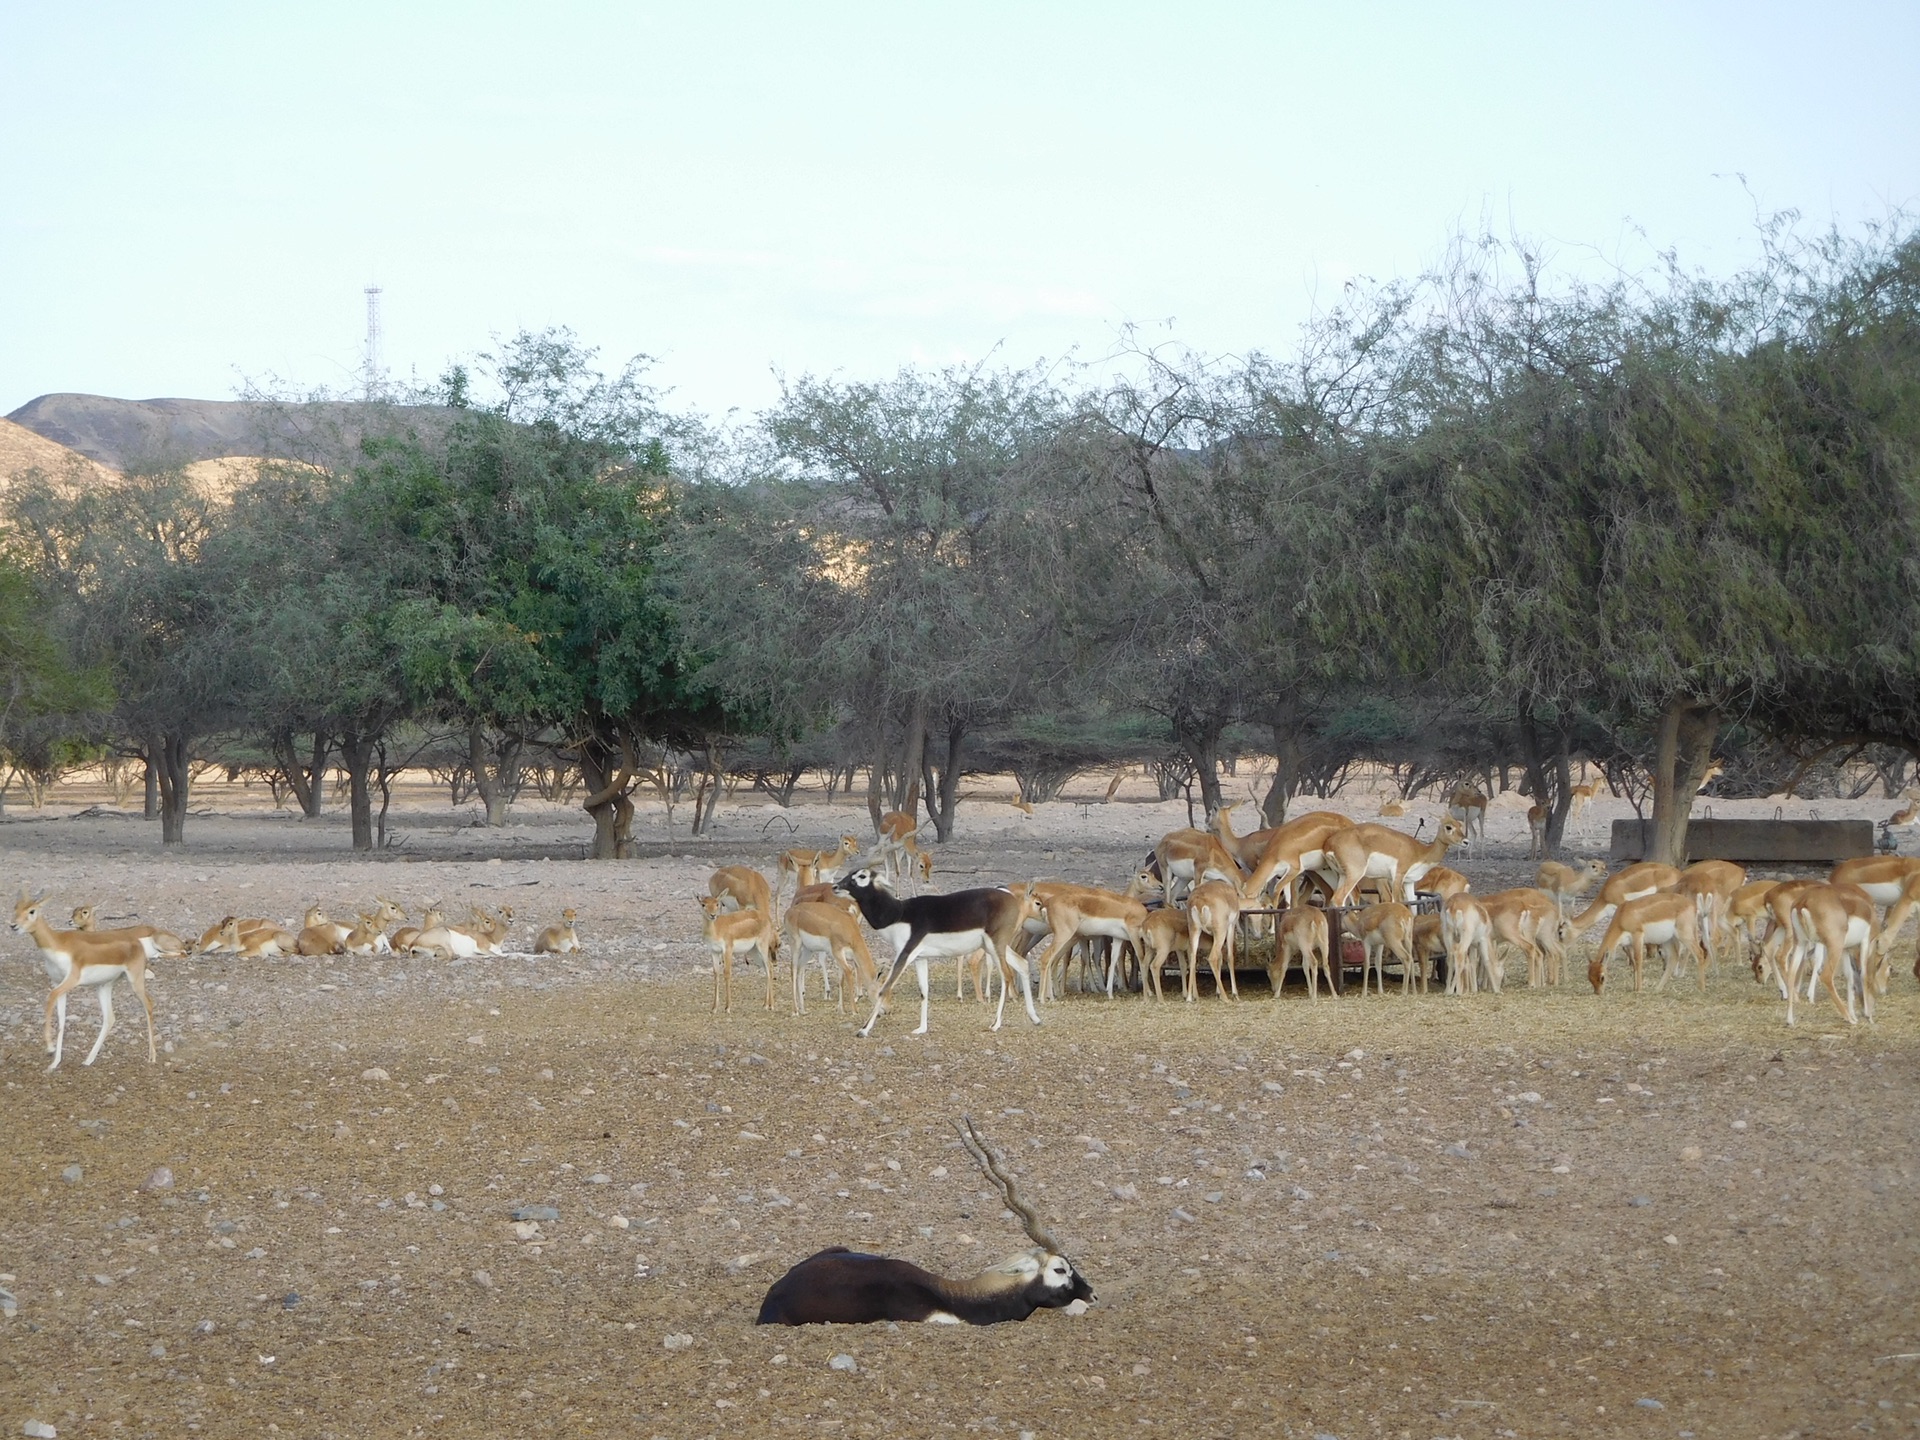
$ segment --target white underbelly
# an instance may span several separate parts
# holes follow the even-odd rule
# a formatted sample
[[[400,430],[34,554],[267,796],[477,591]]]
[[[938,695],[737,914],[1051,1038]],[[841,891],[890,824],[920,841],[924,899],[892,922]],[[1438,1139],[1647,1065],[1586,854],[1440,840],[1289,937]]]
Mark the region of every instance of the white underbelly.
[[[959,932],[932,932],[924,935],[912,958],[917,960],[961,956],[986,947],[987,939],[984,929],[976,929]],[[906,943],[911,932],[909,926],[897,925],[884,932],[893,943],[897,954]]]
[[[1668,944],[1675,940],[1677,933],[1677,922],[1671,920],[1651,922],[1642,928],[1641,936],[1644,943],[1655,944]]]
[[[1884,907],[1892,904],[1899,898],[1904,886],[1902,882],[1879,882],[1881,883],[1861,884],[1859,888],[1863,890],[1876,904]]]

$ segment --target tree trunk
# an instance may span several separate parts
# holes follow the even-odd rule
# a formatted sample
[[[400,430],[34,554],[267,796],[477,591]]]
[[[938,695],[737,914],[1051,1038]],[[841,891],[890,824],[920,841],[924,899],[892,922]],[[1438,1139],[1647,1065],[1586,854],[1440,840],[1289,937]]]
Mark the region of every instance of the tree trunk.
[[[868,768],[867,805],[871,825],[876,837],[880,834],[880,823],[886,808],[883,797],[886,756],[884,737],[876,745],[876,750]]]
[[[927,739],[927,707],[925,699],[916,697],[912,706],[903,738],[905,747],[892,800],[894,809],[911,813],[916,810]]]
[[[1681,867],[1686,863],[1686,835],[1692,800],[1711,763],[1711,752],[1722,718],[1712,706],[1684,699],[1671,702],[1662,716],[1657,739],[1653,777],[1653,810],[1646,859]]]
[[[475,787],[485,806],[487,826],[504,827],[517,784],[521,743],[517,738],[504,736],[491,773],[488,767],[489,756],[483,723],[475,721],[468,728],[468,760]]]
[[[1272,727],[1276,760],[1275,774],[1261,805],[1266,828],[1276,827],[1285,823],[1288,805],[1297,788],[1304,759],[1304,748],[1297,733],[1289,726],[1276,722]]]
[[[323,729],[312,733],[311,762],[303,766],[294,746],[293,731],[275,732],[269,745],[278,771],[289,787],[306,818],[317,818],[321,814],[324,795],[326,764],[331,741]]]
[[[188,736],[179,732],[168,732],[159,737],[158,760],[159,813],[162,824],[163,845],[184,843],[184,826],[190,801],[191,775]]]
[[[160,739],[156,736],[149,736],[142,756],[144,775],[144,818],[150,820],[158,818],[161,814],[159,780],[156,758],[160,748]]]
[[[950,717],[948,721],[945,763],[936,776],[929,757],[923,749],[923,786],[928,814],[935,824],[937,841],[944,844],[951,839],[954,825],[966,724],[964,720]]]
[[[704,766],[700,783],[695,798],[692,833],[697,836],[707,833],[723,792],[724,762],[722,748],[710,737],[703,746]]]
[[[581,805],[595,822],[595,833],[589,859],[608,860],[626,858],[630,852],[630,834],[634,808],[629,796],[632,784],[631,770],[623,763],[625,752],[614,748],[599,737],[590,737],[577,747],[577,759],[583,783],[588,793]]]
[[[1546,756],[1541,746],[1537,723],[1530,703],[1523,698],[1518,711],[1519,729],[1523,752],[1526,789],[1533,800],[1548,809],[1548,824],[1545,839],[1548,857],[1557,854],[1571,798],[1568,758],[1569,737],[1564,727],[1556,727],[1557,751],[1552,757]]]
[[[347,732],[340,737],[339,752],[348,776],[352,841],[354,851],[372,851],[375,845],[369,779],[375,753],[376,738],[356,732]]]
[[[1206,823],[1210,826],[1222,803],[1218,769],[1218,742],[1224,726],[1221,722],[1211,720],[1200,724],[1177,727],[1176,734],[1179,742],[1193,764],[1201,787]]]

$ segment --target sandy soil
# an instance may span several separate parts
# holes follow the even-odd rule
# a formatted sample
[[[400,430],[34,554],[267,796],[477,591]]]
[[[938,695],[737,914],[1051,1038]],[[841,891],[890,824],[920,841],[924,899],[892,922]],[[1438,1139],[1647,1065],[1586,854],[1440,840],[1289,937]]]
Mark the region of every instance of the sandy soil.
[[[832,1007],[766,1015],[750,978],[731,1017],[710,1015],[693,902],[711,865],[863,828],[858,806],[723,807],[718,837],[694,842],[643,816],[650,857],[610,867],[573,864],[587,833],[577,814],[529,803],[513,829],[486,832],[427,791],[408,797],[398,856],[351,859],[342,821],[276,817],[257,792],[211,785],[177,855],[134,818],[71,818],[87,793],[0,822],[0,853],[21,884],[194,931],[235,909],[293,919],[306,902],[512,903],[521,937],[572,903],[590,950],[579,960],[176,962],[156,967],[161,1064],[148,1067],[136,1008],[88,1070],[96,1007],[80,1000],[63,1068],[43,1073],[38,959],[17,936],[0,971],[0,1281],[19,1309],[0,1323],[0,1433],[37,1419],[67,1435],[919,1434],[1401,1436],[1804,1436],[1920,1429],[1916,1128],[1920,991],[1901,963],[1876,1028],[1849,1030],[1823,1001],[1791,1032],[1770,994],[1725,968],[1707,990],[1308,1000],[1292,991],[1194,1005],[1074,997],[992,1035],[978,1006],[937,997],[928,1038],[898,1009],[866,1043]],[[955,1274],[992,1262],[1025,1242],[967,1162],[948,1125],[963,1108],[998,1142],[1100,1296],[1084,1318],[1042,1312],[1022,1327],[763,1331],[750,1324],[761,1293],[788,1264],[830,1243],[882,1250]],[[943,886],[1053,873],[1112,880],[1186,810],[1124,795],[1118,804],[966,805],[959,839],[937,852]],[[1526,874],[1524,817],[1496,803],[1487,844],[1460,864],[1487,890]],[[510,1210],[551,1203],[562,1218],[518,1235]],[[164,1165],[172,1188],[141,1188]]]

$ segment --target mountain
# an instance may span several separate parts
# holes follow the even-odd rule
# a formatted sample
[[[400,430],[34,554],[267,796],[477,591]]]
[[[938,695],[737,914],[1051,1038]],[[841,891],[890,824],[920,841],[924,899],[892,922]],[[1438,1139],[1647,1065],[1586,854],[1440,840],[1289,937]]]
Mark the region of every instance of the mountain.
[[[111,469],[123,471],[135,463],[183,464],[232,457],[286,456],[306,460],[355,446],[373,407],[355,402],[267,403],[166,398],[131,400],[85,394],[57,393],[36,397],[5,418],[14,424]],[[409,421],[442,421],[453,412],[434,407],[409,407],[405,412]],[[382,406],[383,428],[392,421],[393,408]]]
[[[66,476],[74,465],[91,477],[106,474],[104,468],[76,452],[27,428],[0,418],[0,487],[14,476],[31,469],[38,469],[54,476]]]

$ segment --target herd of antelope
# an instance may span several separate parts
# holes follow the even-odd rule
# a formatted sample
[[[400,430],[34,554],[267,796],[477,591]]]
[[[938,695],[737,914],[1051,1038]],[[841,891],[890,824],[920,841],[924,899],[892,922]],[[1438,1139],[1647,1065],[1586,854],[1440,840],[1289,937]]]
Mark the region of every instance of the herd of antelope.
[[[97,929],[95,905],[74,908],[68,930],[53,929],[43,914],[46,897],[22,894],[13,912],[12,931],[28,936],[38,949],[52,987],[45,1003],[43,1031],[53,1070],[63,1058],[68,996],[77,989],[92,989],[99,999],[102,1027],[83,1063],[92,1066],[114,1024],[113,985],[124,976],[146,1010],[150,1062],[156,1060],[151,1002],[145,989],[150,961],[222,952],[247,959],[283,956],[366,956],[391,953],[446,960],[513,953],[504,948],[515,915],[511,907],[472,907],[468,924],[449,925],[438,908],[427,907],[418,926],[402,923],[389,934],[385,927],[410,920],[405,908],[379,895],[375,909],[357,914],[352,926],[330,920],[318,906],[309,908],[298,931],[266,918],[225,916],[193,941],[149,925]],[[569,954],[581,950],[574,909],[567,908],[560,924],[543,929],[534,940],[533,954]]]
[[[1752,881],[1736,863],[1709,860],[1681,868],[1645,861],[1611,875],[1603,861],[1542,862],[1530,886],[1477,895],[1466,876],[1442,863],[1452,848],[1483,832],[1485,796],[1457,790],[1432,840],[1328,810],[1311,812],[1274,827],[1236,835],[1229,805],[1215,815],[1213,828],[1173,830],[1121,890],[1049,880],[902,898],[902,886],[931,877],[932,859],[915,843],[912,815],[887,814],[869,857],[851,834],[834,850],[785,852],[773,885],[753,866],[716,869],[703,899],[703,937],[714,972],[713,1008],[731,1010],[733,964],[744,957],[765,967],[767,1009],[775,1006],[777,962],[784,937],[790,953],[793,1009],[804,1013],[810,963],[817,965],[823,995],[873,999],[862,1035],[871,1034],[900,975],[914,965],[921,993],[920,1035],[929,1027],[930,961],[956,960],[955,995],[985,1001],[999,981],[998,1030],[1014,983],[1034,1024],[1041,1023],[1035,1004],[1061,997],[1077,956],[1081,983],[1112,995],[1130,961],[1142,993],[1159,1000],[1166,968],[1176,964],[1183,999],[1195,1001],[1203,960],[1219,996],[1237,997],[1237,949],[1250,912],[1277,913],[1266,971],[1275,994],[1297,966],[1316,1000],[1322,982],[1335,991],[1332,911],[1360,947],[1362,990],[1385,989],[1388,964],[1398,967],[1402,992],[1426,991],[1441,972],[1449,995],[1501,990],[1510,954],[1524,960],[1529,987],[1563,984],[1568,947],[1609,909],[1613,916],[1587,963],[1588,980],[1598,994],[1611,961],[1624,953],[1640,991],[1649,949],[1662,953],[1657,990],[1692,963],[1701,988],[1724,955],[1746,961],[1757,981],[1777,984],[1793,1025],[1800,985],[1810,1002],[1821,985],[1850,1025],[1887,991],[1892,943],[1920,902],[1920,858],[1885,856],[1843,861],[1826,880]],[[890,941],[895,957],[881,976],[861,922]],[[779,924],[775,903],[791,880],[794,894]],[[1544,811],[1530,819],[1539,844]]]

